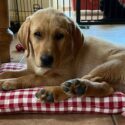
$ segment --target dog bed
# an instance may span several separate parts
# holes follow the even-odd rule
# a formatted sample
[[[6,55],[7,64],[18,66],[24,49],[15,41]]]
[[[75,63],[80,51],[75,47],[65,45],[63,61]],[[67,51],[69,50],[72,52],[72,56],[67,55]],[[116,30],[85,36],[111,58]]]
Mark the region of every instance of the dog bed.
[[[121,113],[125,112],[125,94],[124,94],[120,92],[116,92],[111,96],[98,98],[96,97],[77,97],[71,98],[67,100],[56,103],[48,104],[50,103],[43,103],[37,100],[35,96],[35,94],[40,88],[32,88],[28,89],[22,89],[10,91],[0,91],[0,113],[18,113],[16,112],[25,113],[29,112],[36,113],[36,112],[43,113],[99,113],[110,114]],[[20,70],[24,68],[26,68],[26,66],[25,64],[13,63],[5,63],[0,66],[0,73],[4,71],[11,70]]]

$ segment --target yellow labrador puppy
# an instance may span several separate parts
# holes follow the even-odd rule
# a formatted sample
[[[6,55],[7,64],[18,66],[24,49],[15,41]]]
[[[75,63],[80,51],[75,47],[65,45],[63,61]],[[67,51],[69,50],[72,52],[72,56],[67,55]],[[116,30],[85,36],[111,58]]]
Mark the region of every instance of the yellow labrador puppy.
[[[85,37],[76,23],[75,23],[61,12],[53,9],[44,9],[36,12],[32,15],[26,19],[26,20],[22,25],[18,33],[18,38],[25,48],[25,52],[27,60],[27,70],[23,70],[18,72],[5,72],[0,75],[0,88],[4,90],[8,90],[24,88],[45,86],[43,90],[42,88],[39,92],[35,93],[37,97],[46,102],[53,102],[63,100],[73,96],[107,96],[111,94],[116,90],[120,91],[125,92],[125,49],[116,46],[99,39],[91,37]]]

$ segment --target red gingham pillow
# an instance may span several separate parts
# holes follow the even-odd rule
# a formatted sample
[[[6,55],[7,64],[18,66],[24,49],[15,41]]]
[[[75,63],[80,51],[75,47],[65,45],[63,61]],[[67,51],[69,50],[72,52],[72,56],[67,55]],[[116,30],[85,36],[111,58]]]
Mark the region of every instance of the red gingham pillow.
[[[32,112],[51,113],[88,113],[92,112],[97,113],[106,113],[104,114],[120,113],[125,112],[125,94],[118,92],[114,93],[114,95],[106,97],[101,98],[93,97],[79,97],[71,98],[65,101],[62,101],[58,103],[54,103],[52,104],[39,102],[35,97],[35,93],[41,88],[31,88],[29,89],[22,89],[10,91],[4,92],[6,91],[0,91],[0,113],[20,112]],[[22,68],[26,68],[26,65],[17,63],[5,63],[7,64],[2,64],[0,67],[0,72],[2,72],[8,70],[21,70]]]

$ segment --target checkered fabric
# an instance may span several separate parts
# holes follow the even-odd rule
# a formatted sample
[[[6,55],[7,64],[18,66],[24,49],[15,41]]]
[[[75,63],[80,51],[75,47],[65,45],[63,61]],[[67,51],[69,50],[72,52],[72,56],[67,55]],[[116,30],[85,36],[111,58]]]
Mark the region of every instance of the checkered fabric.
[[[0,113],[25,112],[29,112],[52,113],[106,113],[104,114],[120,113],[125,112],[125,94],[118,92],[114,93],[114,95],[106,97],[99,98],[95,97],[77,97],[71,98],[65,101],[63,101],[56,103],[51,103],[53,104],[39,102],[35,97],[35,93],[41,88],[32,88],[28,89],[22,89],[10,91],[0,91]],[[21,70],[22,68],[26,68],[26,65],[13,63],[5,63],[7,64],[2,64],[0,68],[0,72],[8,70]]]

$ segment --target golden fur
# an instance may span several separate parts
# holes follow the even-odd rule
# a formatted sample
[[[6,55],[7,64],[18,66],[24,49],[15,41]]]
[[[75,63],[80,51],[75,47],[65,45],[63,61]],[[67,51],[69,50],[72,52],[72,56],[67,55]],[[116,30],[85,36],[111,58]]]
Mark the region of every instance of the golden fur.
[[[87,86],[86,90],[84,94],[86,96],[106,96],[111,94],[116,90],[120,91],[125,92],[125,49],[116,46],[99,39],[92,37],[84,37],[77,24],[73,22],[70,18],[66,17],[64,14],[53,9],[44,9],[38,11],[26,19],[26,20],[22,25],[18,33],[18,37],[20,41],[26,49],[25,53],[27,58],[27,70],[22,71],[18,72],[5,72],[0,75],[1,80],[0,81],[0,88],[6,90],[32,87],[45,86],[50,86],[45,88],[45,90],[54,93],[54,100],[58,101],[72,96],[62,90],[61,84],[68,80],[77,78],[80,82],[80,84]],[[54,59],[53,63],[51,67],[47,67],[41,66],[41,62],[40,57],[44,54],[51,54]],[[56,38],[56,36],[62,34],[64,36],[60,39]],[[34,33],[40,33],[40,36],[35,36]],[[10,78],[9,80],[6,78]]]

